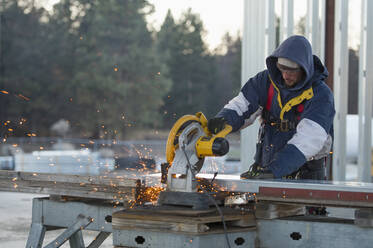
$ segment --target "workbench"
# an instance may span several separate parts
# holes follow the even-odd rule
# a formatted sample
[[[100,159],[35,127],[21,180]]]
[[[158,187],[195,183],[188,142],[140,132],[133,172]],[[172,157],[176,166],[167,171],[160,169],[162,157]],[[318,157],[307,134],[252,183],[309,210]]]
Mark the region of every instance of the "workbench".
[[[222,206],[228,229],[223,231],[219,215],[213,210],[208,213],[199,213],[181,214],[176,211],[161,211],[150,205],[139,207],[133,204],[137,201],[143,199],[140,195],[148,187],[159,186],[159,174],[136,177],[115,175],[85,176],[42,174],[8,171],[0,171],[0,191],[35,193],[50,195],[47,197],[34,199],[31,227],[26,247],[59,247],[66,241],[70,241],[70,247],[81,248],[85,246],[81,230],[85,229],[97,231],[97,238],[86,247],[98,247],[111,233],[114,247],[221,247],[228,247],[225,240],[227,235],[231,247],[370,247],[373,242],[373,184],[367,183],[343,182],[289,181],[267,180],[240,180],[238,176],[226,175],[218,175],[214,180],[215,190],[232,192],[226,200],[226,206]],[[43,246],[43,238],[46,231],[62,228],[66,230],[52,242]],[[206,180],[211,180],[213,175],[201,175]]]

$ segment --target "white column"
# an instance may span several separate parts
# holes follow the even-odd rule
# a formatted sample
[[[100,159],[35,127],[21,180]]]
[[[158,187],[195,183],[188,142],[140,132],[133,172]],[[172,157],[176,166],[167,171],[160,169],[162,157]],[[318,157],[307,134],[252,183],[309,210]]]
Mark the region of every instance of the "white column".
[[[274,0],[266,0],[265,3],[265,29],[266,27],[265,39],[264,56],[266,57],[270,55],[275,49],[276,43],[276,38],[275,21],[276,23],[275,16],[275,5]]]
[[[270,53],[268,49],[273,49],[275,45],[274,10],[274,0],[268,0],[260,1],[254,0],[244,0],[244,20],[242,46],[242,85],[246,83],[247,80],[266,68],[265,61],[266,56]],[[241,131],[241,171],[247,170],[254,160],[259,124],[257,120],[254,124]]]
[[[294,1],[292,0],[282,0],[281,4],[281,11],[280,30],[280,43],[292,35],[293,35],[294,31]]]
[[[358,108],[359,116],[359,132],[358,167],[358,181],[371,182],[371,157],[372,133],[371,129],[372,125],[372,119],[373,73],[373,23],[368,19],[373,17],[373,1],[369,0],[362,0],[361,17],[361,31],[359,63],[359,110]]]
[[[321,30],[319,16],[319,0],[307,0],[307,5],[306,26],[306,36],[312,45],[313,53],[317,55],[318,56],[320,56],[321,52]],[[324,42],[325,38],[323,41]]]
[[[347,42],[348,6],[348,0],[335,1],[335,15],[334,56],[334,91],[336,114],[334,121],[334,131],[333,164],[333,179],[336,181],[341,181],[345,180],[346,162],[346,125],[347,103],[348,96],[347,92],[348,86],[348,49]]]
[[[320,38],[319,43],[320,41],[320,50],[318,54],[317,54],[324,65],[325,61],[325,37],[326,19],[326,0],[320,0],[320,14],[321,18],[320,27]],[[314,54],[316,54],[315,51]]]

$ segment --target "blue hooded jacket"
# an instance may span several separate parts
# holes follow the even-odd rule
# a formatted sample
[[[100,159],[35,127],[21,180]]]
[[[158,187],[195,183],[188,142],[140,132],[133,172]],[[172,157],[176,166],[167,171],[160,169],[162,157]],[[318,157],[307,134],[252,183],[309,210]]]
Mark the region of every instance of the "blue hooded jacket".
[[[298,123],[295,129],[285,132],[281,131],[276,127],[267,123],[262,124],[263,136],[255,158],[256,162],[270,169],[277,178],[288,175],[296,171],[308,161],[321,158],[327,156],[331,148],[333,132],[333,119],[335,114],[333,94],[324,81],[328,75],[328,71],[317,56],[313,55],[311,46],[307,39],[302,36],[291,36],[280,45],[266,60],[267,69],[250,78],[242,88],[239,94],[234,98],[218,113],[216,117],[223,117],[233,128],[234,132],[253,123],[257,117],[262,115],[263,110],[267,104],[269,85],[273,84],[274,92],[269,111],[271,117],[280,120],[288,120]],[[276,65],[278,57],[290,59],[300,65],[304,73],[303,79],[294,86],[290,88],[285,85],[281,74]]]

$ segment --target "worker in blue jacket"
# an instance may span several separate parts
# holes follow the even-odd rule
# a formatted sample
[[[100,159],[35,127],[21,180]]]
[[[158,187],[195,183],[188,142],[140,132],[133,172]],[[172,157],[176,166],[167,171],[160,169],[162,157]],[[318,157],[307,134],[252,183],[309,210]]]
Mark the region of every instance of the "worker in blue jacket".
[[[329,72],[317,56],[313,55],[311,45],[304,36],[291,36],[282,43],[266,60],[267,69],[250,78],[242,88],[239,94],[225,105],[215,118],[209,120],[208,127],[211,132],[215,133],[221,130],[227,122],[233,127],[233,131],[237,131],[253,123],[257,117],[260,117],[261,125],[259,132],[254,164],[250,167],[249,171],[241,174],[241,178],[253,179],[276,178],[315,179],[321,180],[326,178],[325,159],[330,152],[332,146],[333,126],[333,120],[335,113],[333,94],[325,82]]]

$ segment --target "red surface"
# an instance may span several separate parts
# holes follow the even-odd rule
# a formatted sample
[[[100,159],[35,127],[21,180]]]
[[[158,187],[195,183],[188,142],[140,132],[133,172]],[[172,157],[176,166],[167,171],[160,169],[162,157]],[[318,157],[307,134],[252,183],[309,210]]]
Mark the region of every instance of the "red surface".
[[[299,189],[287,188],[262,187],[261,187],[259,189],[259,196],[275,197],[280,198],[286,198],[297,199],[295,198],[304,199],[317,199],[324,200],[345,201],[373,202],[373,193],[353,192],[340,191],[322,190]]]

